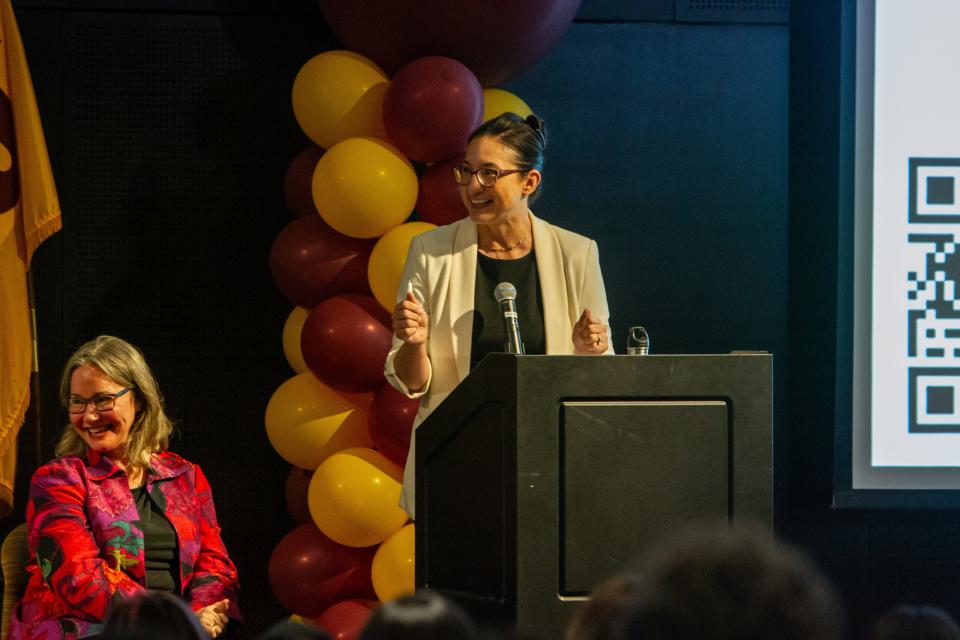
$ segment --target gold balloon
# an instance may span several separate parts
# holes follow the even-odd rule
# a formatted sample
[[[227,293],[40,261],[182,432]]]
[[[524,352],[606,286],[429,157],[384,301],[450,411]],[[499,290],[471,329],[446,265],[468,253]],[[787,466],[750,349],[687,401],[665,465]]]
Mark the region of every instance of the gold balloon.
[[[414,524],[410,523],[383,542],[376,552],[372,563],[371,574],[374,589],[379,599],[384,602],[415,592],[415,537]]]
[[[368,411],[371,394],[346,396],[331,389],[318,380],[310,373],[303,373],[290,378],[275,391],[268,404],[265,417],[267,435],[276,452],[291,464],[304,469],[315,469],[322,461],[335,452],[352,447],[369,447],[372,442],[368,428]]]
[[[401,528],[407,520],[407,514],[398,505],[401,487],[402,469],[380,453],[368,448],[352,448],[332,455],[322,462],[313,474],[308,491],[309,508],[314,521],[323,533],[336,542],[350,547],[365,547],[379,544]]]
[[[489,88],[483,90],[484,104],[483,122],[490,120],[504,113],[511,112],[515,113],[521,117],[525,118],[533,113],[530,107],[521,99],[517,96],[504,90],[496,88]]]
[[[393,228],[378,240],[371,253],[368,263],[368,279],[372,293],[379,303],[390,312],[394,309],[397,295],[410,243],[413,237],[436,227],[436,225],[425,222],[408,222]]]
[[[321,147],[328,149],[338,142],[352,137],[369,136],[386,138],[382,115],[382,104],[390,81],[377,65],[365,57],[349,51],[337,50],[319,54],[305,63],[295,78],[292,91],[293,111],[298,122],[308,137]]]
[[[300,338],[303,326],[309,314],[309,310],[299,307],[295,307],[288,316],[283,329],[282,339],[283,351],[290,366],[297,373],[305,373],[310,370],[304,361],[300,345]]]
[[[334,145],[320,159],[314,172],[312,186],[314,201],[321,216],[332,228],[345,235],[360,238],[372,238],[380,236],[405,221],[412,211],[416,202],[419,185],[414,168],[398,149],[389,143],[373,138],[351,138]]]

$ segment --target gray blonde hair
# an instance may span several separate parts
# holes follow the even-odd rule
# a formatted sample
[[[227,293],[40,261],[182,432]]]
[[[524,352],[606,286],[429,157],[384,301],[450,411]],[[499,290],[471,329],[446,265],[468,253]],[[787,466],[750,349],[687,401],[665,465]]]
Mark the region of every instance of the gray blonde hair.
[[[120,385],[132,388],[137,405],[135,420],[131,426],[125,453],[125,462],[135,467],[149,468],[151,453],[166,451],[173,428],[173,424],[164,411],[162,396],[152,372],[147,364],[141,351],[131,344],[114,336],[102,335],[82,345],[68,360],[64,368],[60,385],[60,398],[65,407],[69,398],[73,371],[84,365],[94,366]],[[54,451],[57,457],[72,456],[85,456],[88,447],[72,425],[67,424]]]

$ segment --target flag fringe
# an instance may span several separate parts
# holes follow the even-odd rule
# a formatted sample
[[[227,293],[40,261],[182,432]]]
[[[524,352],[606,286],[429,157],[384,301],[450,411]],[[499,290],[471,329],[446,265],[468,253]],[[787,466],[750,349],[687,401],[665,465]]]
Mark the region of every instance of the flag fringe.
[[[26,263],[28,270],[32,258],[33,252],[28,248],[38,248],[42,242],[62,229],[62,222],[59,209],[49,214],[55,216],[38,225],[34,226],[26,236],[28,250],[29,252],[26,258]]]
[[[26,418],[26,414],[30,404],[30,390],[28,385],[22,400],[16,411],[13,415],[13,421],[8,425],[4,425],[4,433],[2,439],[0,439],[0,455],[4,454],[12,443],[16,443],[19,432]]]

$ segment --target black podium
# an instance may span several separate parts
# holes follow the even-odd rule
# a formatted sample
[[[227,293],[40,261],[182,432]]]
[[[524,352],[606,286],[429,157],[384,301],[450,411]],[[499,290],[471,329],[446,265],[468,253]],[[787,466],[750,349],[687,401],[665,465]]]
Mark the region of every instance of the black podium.
[[[596,583],[629,567],[649,546],[692,522],[744,519],[772,526],[771,356],[767,354],[582,357],[489,355],[417,429],[416,484],[416,584],[451,596],[485,624],[516,624],[519,634],[553,637],[564,628],[573,610]]]

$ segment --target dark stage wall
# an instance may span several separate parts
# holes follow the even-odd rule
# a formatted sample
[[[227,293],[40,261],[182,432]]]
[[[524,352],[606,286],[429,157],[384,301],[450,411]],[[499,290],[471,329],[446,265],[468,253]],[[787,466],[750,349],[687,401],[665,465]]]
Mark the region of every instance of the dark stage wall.
[[[273,390],[290,375],[281,350],[281,329],[290,307],[274,289],[266,264],[271,240],[290,218],[283,208],[281,182],[288,163],[306,143],[288,105],[292,80],[303,61],[337,45],[312,2],[268,3],[209,1],[154,2],[23,0],[15,4],[34,79],[63,206],[64,231],[42,246],[34,260],[41,342],[43,439],[40,458],[47,459],[65,418],[55,400],[60,365],[78,343],[103,332],[119,334],[144,348],[181,430],[173,448],[204,467],[215,490],[225,539],[240,568],[250,635],[284,615],[267,587],[266,562],[276,542],[294,525],[282,504],[287,466],[271,449],[263,428],[263,411]],[[788,329],[800,335],[815,318],[804,297],[836,274],[800,239],[820,240],[801,218],[809,210],[790,200],[788,131],[804,140],[804,129],[817,126],[791,113],[788,87],[815,72],[803,59],[788,60],[788,3],[763,3],[765,10],[720,14],[693,0],[585,0],[580,16],[558,47],[533,69],[507,85],[546,119],[551,133],[543,195],[534,210],[548,220],[598,239],[610,303],[615,348],[623,350],[626,327],[644,323],[658,353],[715,353],[738,349],[766,349],[775,355],[777,524],[784,535],[806,544],[838,580],[859,621],[908,577],[933,588],[936,572],[927,564],[878,565],[871,554],[897,551],[898,541],[913,539],[908,519],[886,524],[882,517],[829,513],[832,423],[812,424],[806,401],[823,373]],[[21,497],[36,454],[29,428],[21,442]],[[829,64],[810,43],[810,64]],[[878,547],[866,544],[877,534],[893,536]],[[865,588],[868,574],[881,586]],[[946,603],[960,610],[955,592]]]

